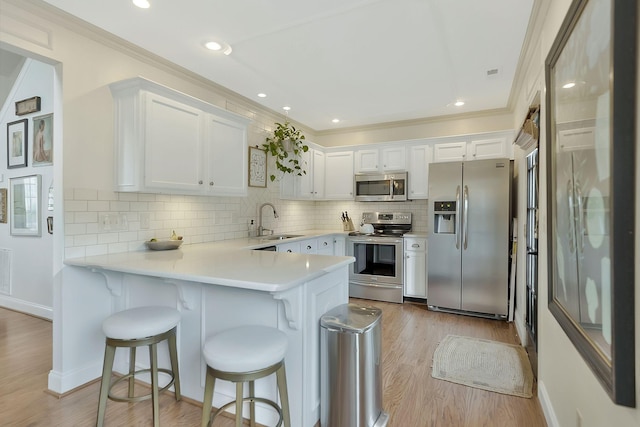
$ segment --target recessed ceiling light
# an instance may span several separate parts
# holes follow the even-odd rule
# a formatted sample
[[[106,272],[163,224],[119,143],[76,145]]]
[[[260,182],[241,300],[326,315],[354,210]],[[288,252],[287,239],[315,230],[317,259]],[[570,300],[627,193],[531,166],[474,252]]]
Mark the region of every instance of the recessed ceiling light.
[[[258,97],[263,98],[267,97],[268,96],[264,93],[258,93],[257,95]]]
[[[335,118],[331,121],[334,123],[339,123],[340,121],[340,119]]]
[[[457,108],[458,107],[465,105],[465,102],[460,100],[459,100],[454,103],[454,104]]]
[[[229,55],[232,51],[232,50],[231,46],[224,42],[218,41],[210,41],[206,43],[205,42],[205,47],[210,50],[217,52],[221,52],[226,55]]]
[[[149,1],[145,0],[132,0],[133,4],[138,7],[141,8],[146,9],[150,7],[150,5]]]
[[[562,87],[562,88],[567,89],[573,88],[576,84],[575,82],[569,82],[565,84]]]
[[[288,106],[284,106],[283,109],[283,110],[288,111],[292,108]]]

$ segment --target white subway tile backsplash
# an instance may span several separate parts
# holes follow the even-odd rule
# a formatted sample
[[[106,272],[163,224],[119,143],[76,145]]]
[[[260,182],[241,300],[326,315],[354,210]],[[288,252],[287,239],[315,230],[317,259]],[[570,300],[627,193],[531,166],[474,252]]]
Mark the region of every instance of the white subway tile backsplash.
[[[418,232],[427,232],[427,200],[398,203],[358,203],[351,201],[299,201],[279,200],[278,183],[270,184],[267,189],[249,188],[247,197],[241,198],[135,193],[116,193],[111,191],[78,189],[65,189],[65,256],[69,258],[146,249],[143,242],[152,238],[169,238],[173,229],[178,234],[184,236],[185,244],[201,243],[247,237],[248,225],[252,219],[257,227],[258,220],[258,208],[262,203],[269,202],[275,205],[280,218],[274,218],[270,208],[263,208],[263,226],[273,230],[275,234],[315,229],[331,231],[342,230],[341,212],[347,210],[357,230],[362,211],[407,211],[413,213],[413,231]],[[101,214],[115,214],[127,218],[120,230],[104,230],[99,223]],[[140,230],[140,217],[143,212],[149,216],[149,229]]]

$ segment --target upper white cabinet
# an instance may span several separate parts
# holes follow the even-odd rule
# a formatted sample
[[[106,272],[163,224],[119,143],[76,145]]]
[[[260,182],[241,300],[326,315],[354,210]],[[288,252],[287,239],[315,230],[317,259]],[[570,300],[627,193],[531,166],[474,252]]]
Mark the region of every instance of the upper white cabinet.
[[[434,148],[433,159],[434,162],[439,162],[462,161],[466,159],[467,144],[466,141],[458,141],[454,142],[448,142],[438,143],[434,144]]]
[[[355,153],[355,169],[357,173],[393,171],[406,170],[406,147],[402,144],[398,142],[398,146],[357,150]]]
[[[354,160],[353,151],[342,151],[340,152],[328,152],[325,156],[325,199],[330,200],[354,200]]]
[[[501,138],[482,139],[472,140],[468,147],[468,153],[467,160],[475,160],[510,157],[510,153],[508,151],[509,145],[506,137],[499,137]]]
[[[114,83],[110,87],[114,97],[115,113],[115,164],[116,168],[115,185],[116,191],[244,196],[247,188],[247,119],[197,99],[142,78],[136,78]]]
[[[423,144],[421,145],[414,145],[409,147],[409,152],[408,185],[409,191],[408,195],[409,199],[428,199],[428,177],[429,165],[432,161],[432,155],[433,148],[431,145]]]
[[[293,177],[294,183],[294,194],[293,198],[302,199],[322,199],[324,195],[325,157],[324,152],[311,148],[306,153],[302,153],[301,160],[306,173],[301,176],[288,174]],[[289,185],[290,177],[281,185]]]

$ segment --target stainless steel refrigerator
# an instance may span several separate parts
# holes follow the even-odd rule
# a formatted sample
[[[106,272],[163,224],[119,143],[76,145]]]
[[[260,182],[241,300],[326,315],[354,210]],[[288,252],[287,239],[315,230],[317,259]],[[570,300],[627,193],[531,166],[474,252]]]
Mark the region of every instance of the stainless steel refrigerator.
[[[508,271],[510,259],[511,185],[512,167],[509,158],[461,162],[435,163],[429,166],[428,237],[428,307],[433,310],[464,312],[468,314],[500,318],[508,315]]]

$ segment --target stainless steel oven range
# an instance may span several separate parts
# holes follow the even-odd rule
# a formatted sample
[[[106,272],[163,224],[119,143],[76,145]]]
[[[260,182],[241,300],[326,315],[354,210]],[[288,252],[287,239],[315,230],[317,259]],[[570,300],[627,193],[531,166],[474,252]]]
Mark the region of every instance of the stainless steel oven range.
[[[411,213],[400,213],[364,212],[361,223],[373,225],[373,233],[366,233],[354,232],[349,234],[347,249],[348,255],[355,257],[355,263],[350,265],[349,278],[349,297],[369,299],[399,303],[403,303],[404,260],[403,235],[411,230]]]

